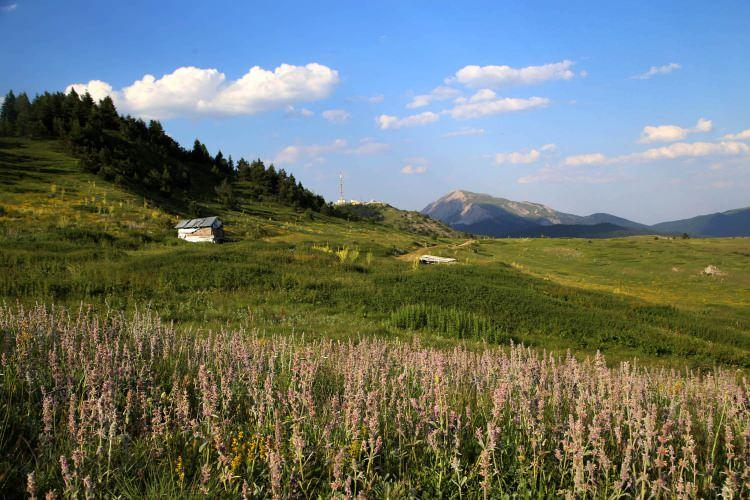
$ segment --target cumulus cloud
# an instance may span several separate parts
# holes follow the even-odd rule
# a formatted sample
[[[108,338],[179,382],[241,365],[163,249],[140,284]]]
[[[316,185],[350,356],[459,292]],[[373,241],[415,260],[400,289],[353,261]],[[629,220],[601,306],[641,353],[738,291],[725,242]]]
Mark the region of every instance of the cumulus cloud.
[[[492,88],[522,85],[531,85],[553,80],[571,80],[576,74],[570,69],[575,63],[568,60],[564,61],[537,66],[531,66],[516,68],[504,65],[500,66],[494,65],[483,66],[471,65],[466,66],[457,71],[453,77],[447,79],[447,83],[455,81],[472,88],[488,87]]]
[[[711,156],[734,156],[750,154],[750,146],[744,143],[729,141],[722,141],[718,142],[702,142],[688,143],[680,142],[657,148],[650,149],[643,152],[617,157],[616,161],[630,161],[628,160],[642,162],[687,158],[695,158]]]
[[[608,157],[600,153],[594,153],[567,157],[563,162],[566,166],[621,164],[626,163],[644,163],[668,160],[688,159],[717,156],[738,156],[750,154],[750,146],[742,142],[728,141],[720,141],[718,142],[697,142],[691,143],[679,142],[656,148],[652,148],[645,151],[612,157]]]
[[[350,117],[350,113],[343,109],[330,109],[332,110],[327,110],[322,113],[323,118],[328,121],[332,123],[338,123],[336,124],[344,123],[348,121]]]
[[[650,79],[655,76],[668,74],[683,67],[677,63],[670,63],[665,65],[659,66],[652,66],[646,72],[630,77],[633,79],[645,80]]]
[[[727,134],[723,136],[724,139],[733,140],[750,140],[750,129],[747,129],[742,131],[735,134]]]
[[[511,152],[497,153],[494,157],[494,162],[498,165],[511,164],[515,165],[522,164],[531,164],[536,162],[545,155],[555,152],[558,148],[553,144],[547,144],[537,149],[532,149],[525,151]]]
[[[287,164],[295,164],[303,161],[307,164],[315,164],[324,163],[326,155],[333,154],[340,154],[364,156],[378,154],[390,150],[390,144],[379,142],[369,138],[362,139],[356,146],[350,147],[347,141],[341,137],[328,143],[320,144],[298,145],[290,145],[285,147],[274,157],[273,162],[280,165]]]
[[[412,109],[429,105],[433,102],[442,101],[453,99],[461,95],[461,91],[452,87],[444,86],[438,86],[429,93],[414,96],[411,102],[407,104],[407,108]]]
[[[460,129],[443,134],[442,137],[447,138],[453,137],[470,136],[479,136],[485,134],[485,129],[481,128],[467,127],[462,127]]]
[[[578,166],[587,165],[602,164],[606,162],[607,158],[603,154],[597,153],[592,153],[590,154],[585,154],[569,156],[564,159],[564,164],[568,166]]]
[[[105,82],[93,80],[86,84],[72,84],[66,90],[84,88],[94,95],[92,89],[100,93],[107,92],[123,111],[148,118],[167,118],[181,116],[211,115],[216,116],[253,114],[274,109],[282,109],[296,102],[310,102],[328,97],[339,82],[338,71],[317,63],[311,63],[304,66],[283,64],[271,71],[255,66],[237,80],[227,81],[226,76],[217,70],[192,67],[182,67],[160,78],[148,74],[119,91],[115,91]]]
[[[510,164],[530,164],[536,162],[541,156],[540,150],[532,149],[530,151],[526,152],[497,153],[494,158],[494,160],[497,165]]]
[[[19,4],[15,3],[11,3],[13,4],[9,4],[1,6],[0,7],[0,11],[6,13],[12,12],[16,10]]]
[[[277,164],[285,164],[296,163],[302,159],[311,159],[316,162],[325,154],[346,149],[348,142],[344,139],[337,139],[327,144],[297,145],[291,145],[284,148],[277,154],[273,161]]]
[[[545,182],[568,183],[573,182],[585,184],[604,184],[619,181],[623,179],[623,174],[616,172],[607,172],[600,170],[593,172],[586,172],[576,171],[566,168],[547,166],[534,173],[523,176],[517,179],[517,183],[522,184],[530,184],[540,182]]]
[[[456,99],[454,108],[445,111],[456,119],[467,119],[480,118],[486,116],[511,112],[547,106],[550,102],[549,99],[540,97],[522,98],[509,98],[498,97],[495,92],[489,89],[481,89],[468,99],[464,98]]]
[[[310,117],[315,115],[314,111],[304,108],[296,108],[289,104],[286,108],[286,112],[287,116],[294,117],[298,116],[301,117]]]
[[[700,117],[694,128],[685,128],[674,125],[650,126],[645,126],[638,142],[642,143],[663,142],[671,142],[685,139],[689,134],[710,132],[713,127],[712,121]]]
[[[376,141],[372,139],[367,138],[361,140],[359,145],[346,152],[356,155],[371,155],[380,153],[385,152],[390,150],[390,144],[385,143]]]
[[[92,80],[87,83],[75,83],[68,86],[65,90],[66,94],[73,90],[80,95],[84,95],[87,91],[96,102],[108,96],[116,100],[117,102],[117,96],[112,87],[105,82],[98,80]]]
[[[396,129],[404,127],[411,127],[425,125],[436,121],[439,119],[439,115],[433,112],[424,112],[421,113],[400,118],[396,116],[382,114],[376,118],[376,122],[381,130]]]
[[[427,167],[423,165],[417,165],[417,166],[410,164],[406,164],[401,170],[401,174],[423,174],[427,172]]]

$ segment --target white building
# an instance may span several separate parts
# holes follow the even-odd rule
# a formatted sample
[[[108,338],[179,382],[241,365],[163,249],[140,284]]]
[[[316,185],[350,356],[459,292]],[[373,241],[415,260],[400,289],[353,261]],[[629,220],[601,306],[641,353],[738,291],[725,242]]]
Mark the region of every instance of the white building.
[[[216,216],[203,218],[182,220],[174,227],[178,230],[178,238],[191,242],[209,242],[216,243],[224,239],[224,234],[222,221]]]

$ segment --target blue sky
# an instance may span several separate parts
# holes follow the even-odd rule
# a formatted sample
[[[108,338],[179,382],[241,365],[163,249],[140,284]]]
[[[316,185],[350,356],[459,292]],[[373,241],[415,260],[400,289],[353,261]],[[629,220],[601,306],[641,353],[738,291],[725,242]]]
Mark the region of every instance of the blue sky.
[[[750,29],[750,2],[564,2],[489,2],[199,2],[44,2],[0,1],[0,92],[63,90],[74,84],[97,95],[112,95],[120,111],[161,120],[169,133],[188,147],[197,136],[214,152],[274,161],[328,199],[336,199],[338,172],[344,171],[347,198],[381,199],[402,208],[418,209],[454,188],[461,188],[513,199],[545,203],[557,209],[582,214],[605,211],[644,222],[655,222],[750,205]]]

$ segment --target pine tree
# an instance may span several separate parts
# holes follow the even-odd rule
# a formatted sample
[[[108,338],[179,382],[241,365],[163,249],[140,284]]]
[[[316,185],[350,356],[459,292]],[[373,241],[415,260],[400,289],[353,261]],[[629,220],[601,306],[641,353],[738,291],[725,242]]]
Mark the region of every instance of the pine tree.
[[[219,200],[219,202],[227,208],[233,208],[236,202],[231,184],[230,184],[226,178],[224,178],[220,185],[215,188],[215,191]]]
[[[0,126],[2,126],[1,132],[8,135],[13,135],[15,131],[15,126],[17,118],[16,101],[16,97],[12,90],[5,96],[0,113]]]
[[[26,93],[21,93],[16,97],[15,104],[15,112],[16,116],[15,125],[15,135],[27,136],[31,133],[33,117],[32,114],[31,104]]]
[[[99,102],[99,114],[101,118],[103,127],[107,129],[119,129],[119,116],[112,100],[109,96],[107,96]]]

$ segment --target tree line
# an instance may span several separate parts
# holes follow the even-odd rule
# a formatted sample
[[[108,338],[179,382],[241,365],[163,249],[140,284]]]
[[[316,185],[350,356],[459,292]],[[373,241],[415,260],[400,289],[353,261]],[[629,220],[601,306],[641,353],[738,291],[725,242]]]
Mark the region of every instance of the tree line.
[[[88,92],[80,96],[74,89],[67,92],[47,92],[30,99],[26,93],[15,94],[11,90],[5,97],[0,112],[0,135],[4,136],[62,140],[79,160],[83,170],[96,174],[108,180],[166,198],[184,197],[188,199],[201,194],[214,196],[229,209],[235,207],[238,202],[234,187],[240,180],[245,188],[242,194],[257,199],[272,199],[298,208],[333,213],[333,208],[320,196],[307,189],[291,175],[270,165],[266,167],[260,159],[249,162],[243,158],[235,163],[231,156],[225,157],[221,151],[212,156],[205,145],[196,139],[191,150],[186,149],[164,132],[162,124],[156,120],[145,121],[139,118],[119,114],[112,99],[108,96],[96,102]]]

